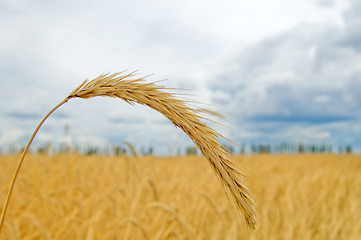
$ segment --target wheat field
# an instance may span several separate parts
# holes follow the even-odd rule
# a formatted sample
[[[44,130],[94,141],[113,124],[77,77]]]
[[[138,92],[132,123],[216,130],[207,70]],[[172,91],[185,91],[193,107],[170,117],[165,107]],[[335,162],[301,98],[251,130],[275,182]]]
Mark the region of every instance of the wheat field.
[[[163,157],[149,156],[136,157],[122,156],[42,155],[33,155],[29,154],[23,165],[9,205],[8,213],[0,239],[150,239],[312,239],[358,239],[361,235],[361,155],[322,154],[233,156],[235,163],[243,169],[246,176],[245,182],[251,190],[255,200],[258,217],[258,228],[254,231],[248,229],[242,218],[238,215],[204,157],[196,156]],[[0,155],[0,202],[4,202],[7,189],[19,155]]]

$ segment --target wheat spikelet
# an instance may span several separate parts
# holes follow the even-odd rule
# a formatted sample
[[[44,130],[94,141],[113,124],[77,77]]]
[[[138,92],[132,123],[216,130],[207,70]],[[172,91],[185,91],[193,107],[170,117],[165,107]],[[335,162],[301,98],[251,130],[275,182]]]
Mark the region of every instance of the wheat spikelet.
[[[127,145],[131,152],[132,156],[137,158],[138,157],[136,151],[134,147],[130,142],[126,141],[124,141],[124,144]]]
[[[222,136],[202,122],[200,114],[202,110],[195,109],[187,105],[185,100],[178,99],[171,93],[165,91],[167,88],[151,83],[145,82],[143,78],[129,79],[127,78],[134,76],[134,72],[127,74],[116,73],[109,75],[102,75],[90,81],[85,81],[75,89],[61,102],[56,106],[42,119],[29,140],[19,161],[9,188],[1,215],[0,224],[0,234],[2,228],[9,202],[15,182],[27,151],[37,132],[46,119],[58,108],[72,98],[90,98],[100,96],[112,97],[119,98],[131,104],[138,103],[149,107],[159,112],[169,119],[173,124],[183,130],[193,141],[208,160],[215,173],[231,196],[236,206],[242,214],[247,224],[250,228],[255,229],[256,219],[256,214],[254,208],[254,204],[250,196],[250,192],[243,184],[241,180],[241,175],[230,160],[230,156],[224,149],[217,139]]]
[[[230,156],[224,149],[217,139],[220,135],[201,121],[199,111],[188,106],[185,101],[177,98],[171,93],[163,91],[167,88],[151,83],[145,82],[143,78],[131,79],[126,79],[135,75],[131,73],[122,76],[118,72],[110,75],[102,75],[88,82],[83,82],[80,86],[70,93],[67,99],[78,97],[81,98],[89,98],[99,96],[106,96],[119,98],[131,104],[138,103],[149,107],[159,112],[169,119],[173,124],[183,130],[193,141],[208,160],[216,174],[222,183],[229,192],[245,219],[249,227],[255,229],[256,220],[254,206],[249,191],[240,180],[241,175],[230,160]]]

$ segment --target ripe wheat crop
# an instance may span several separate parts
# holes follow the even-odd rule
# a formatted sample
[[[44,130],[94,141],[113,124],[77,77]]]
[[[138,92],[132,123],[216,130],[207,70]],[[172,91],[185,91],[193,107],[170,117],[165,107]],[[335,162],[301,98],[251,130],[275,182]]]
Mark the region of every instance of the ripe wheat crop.
[[[97,239],[156,240],[174,239],[235,240],[243,239],[268,240],[284,239],[303,240],[325,239],[332,240],[358,240],[361,235],[361,175],[361,155],[340,155],[324,154],[233,156],[239,166],[246,166],[249,178],[244,180],[247,185],[254,189],[253,196],[258,206],[258,225],[256,231],[249,231],[234,212],[234,208],[223,193],[223,189],[203,156],[158,157],[154,156],[85,156],[73,154],[55,155],[36,155],[30,154],[25,161],[13,195],[1,238],[7,240],[54,239],[93,240]],[[0,202],[4,201],[6,192],[6,184],[11,178],[11,174],[20,155],[0,155]]]
[[[131,104],[138,103],[149,107],[161,113],[175,125],[184,131],[198,147],[202,153],[207,159],[218,178],[221,182],[250,228],[255,229],[256,221],[256,214],[254,208],[254,204],[250,196],[250,192],[241,180],[241,174],[230,160],[230,156],[225,150],[217,139],[222,136],[209,127],[201,121],[200,111],[188,105],[186,100],[182,100],[178,98],[173,94],[166,91],[168,89],[153,83],[146,83],[143,78],[129,79],[135,76],[132,73],[121,75],[121,73],[115,73],[110,75],[102,75],[90,81],[85,81],[73,91],[47,114],[35,130],[21,157],[10,186],[0,219],[0,233],[13,189],[22,164],[27,151],[32,141],[38,130],[46,119],[58,108],[72,98],[82,98],[86,99],[101,96],[119,98]]]

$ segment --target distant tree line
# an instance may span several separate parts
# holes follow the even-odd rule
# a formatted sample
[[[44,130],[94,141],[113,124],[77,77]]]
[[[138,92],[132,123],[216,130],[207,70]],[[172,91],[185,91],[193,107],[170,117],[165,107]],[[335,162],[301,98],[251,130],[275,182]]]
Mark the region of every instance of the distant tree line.
[[[342,153],[352,153],[353,149],[351,145],[341,146],[337,147],[339,148],[335,152],[333,146],[324,144],[316,145],[318,144],[295,144],[284,143],[280,144],[251,144],[249,149],[245,144],[240,145],[236,148],[234,145],[226,144],[222,145],[226,151],[231,154],[248,154],[252,153],[263,154],[268,154],[285,153],[292,154],[301,153],[299,154],[306,153],[335,153],[333,152]],[[194,146],[186,147],[186,155],[194,155],[199,153],[198,149]]]
[[[299,154],[306,153],[331,153],[335,152],[342,153],[352,153],[353,151],[352,146],[350,145],[343,146],[339,146],[338,151],[334,151],[333,147],[332,145],[320,144],[321,145],[313,144],[295,144],[283,143],[281,144],[251,144],[250,150],[254,153],[263,153],[267,154],[276,153],[301,153]],[[247,151],[242,148],[240,152],[244,153]]]
[[[353,149],[351,145],[339,146],[337,149],[330,145],[324,144],[300,144],[283,143],[279,144],[252,144],[248,145],[242,144],[237,146],[236,144],[224,144],[223,146],[226,151],[231,154],[248,154],[252,153],[263,154],[288,153],[288,154],[305,153],[353,153]],[[139,148],[137,151],[126,144],[121,144],[105,146],[102,147],[93,145],[89,145],[81,147],[77,146],[70,147],[70,146],[63,144],[53,148],[50,143],[48,143],[32,150],[33,153],[44,154],[57,154],[72,153],[76,152],[81,154],[90,155],[96,154],[107,155],[134,155],[134,151],[140,155],[154,155],[154,148],[151,146]],[[183,150],[179,147],[176,155],[200,155],[200,152],[196,146],[192,145],[187,147]],[[3,151],[0,148],[0,153],[18,153],[23,151],[24,147],[18,145],[17,147],[13,146],[8,147],[7,151]]]

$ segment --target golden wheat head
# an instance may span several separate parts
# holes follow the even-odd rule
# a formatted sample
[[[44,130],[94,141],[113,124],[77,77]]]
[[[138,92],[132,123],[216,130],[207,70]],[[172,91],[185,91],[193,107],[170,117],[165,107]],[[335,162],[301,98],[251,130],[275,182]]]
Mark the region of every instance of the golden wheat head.
[[[169,119],[173,124],[183,130],[193,141],[208,160],[219,179],[231,195],[234,201],[244,217],[249,227],[255,228],[256,221],[254,204],[250,196],[250,192],[240,179],[241,175],[230,160],[230,156],[224,149],[217,139],[220,135],[201,121],[199,113],[203,111],[195,109],[187,105],[185,101],[177,98],[171,93],[163,91],[166,88],[153,83],[146,83],[143,78],[129,80],[128,78],[133,76],[133,73],[122,75],[115,73],[110,75],[102,75],[88,82],[85,82],[68,95],[68,99],[77,97],[82,98],[89,98],[99,96],[106,96],[119,98],[131,104],[138,103],[149,107],[159,112]]]
[[[169,119],[173,124],[183,130],[193,141],[208,160],[215,173],[227,191],[232,197],[236,206],[250,228],[255,229],[256,221],[256,214],[254,208],[254,204],[250,196],[250,192],[241,180],[241,174],[230,160],[230,156],[224,149],[217,138],[222,136],[200,121],[201,117],[202,109],[196,109],[188,106],[186,101],[178,98],[174,94],[167,92],[167,88],[158,85],[154,83],[146,83],[143,78],[129,79],[134,76],[134,73],[124,74],[122,72],[109,75],[102,75],[90,81],[85,81],[75,89],[61,102],[56,106],[44,117],[35,130],[28,143],[19,161],[9,188],[5,203],[2,212],[0,222],[0,233],[2,228],[3,223],[11,194],[22,163],[30,145],[40,127],[47,118],[60,106],[72,98],[83,98],[85,99],[100,96],[112,97],[119,98],[131,104],[138,103],[149,107],[159,112]]]

